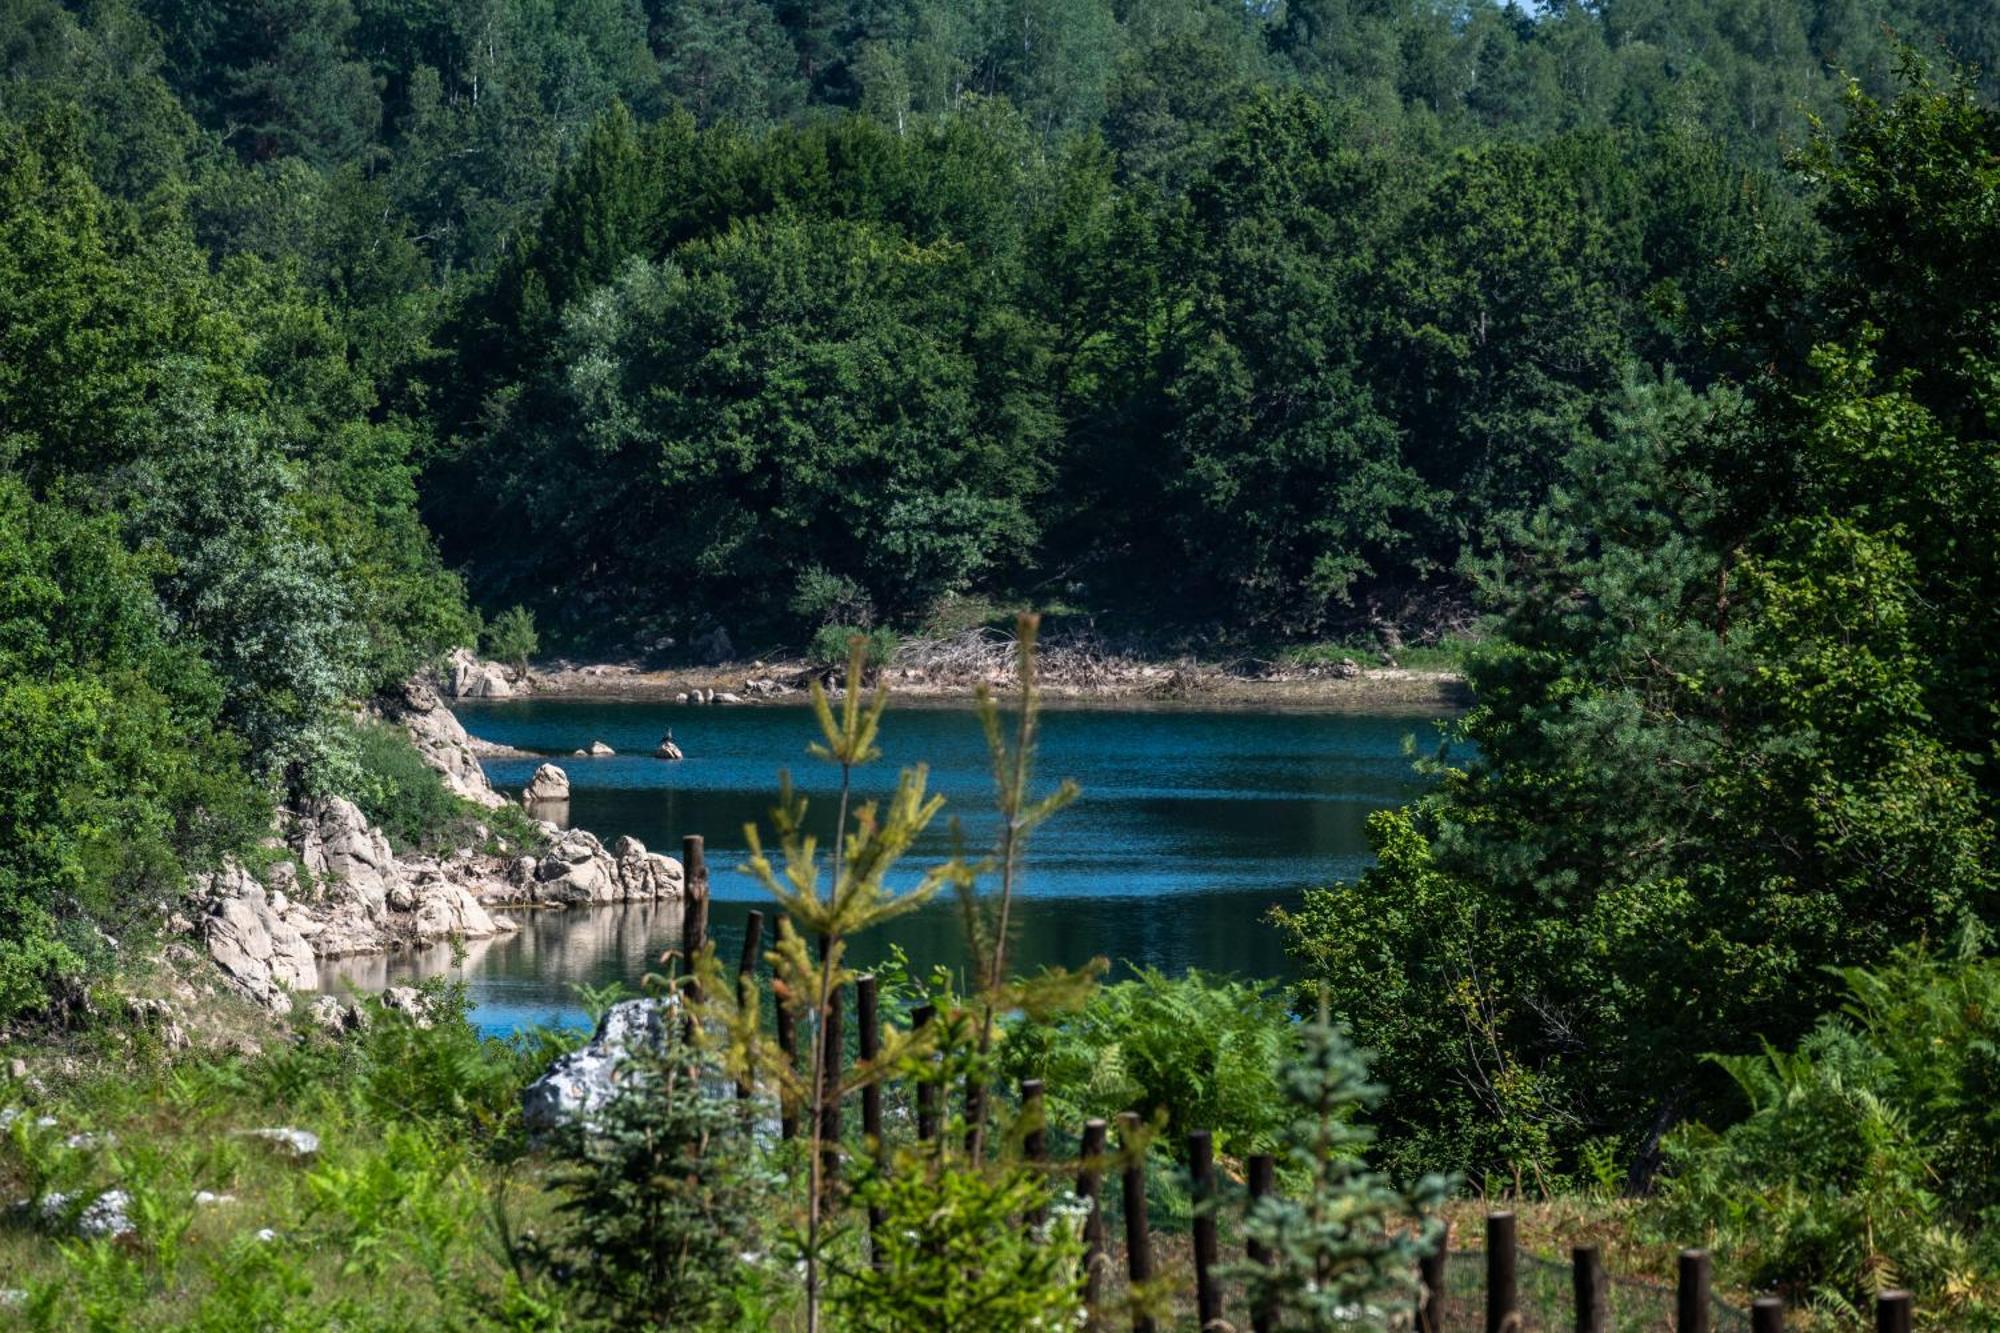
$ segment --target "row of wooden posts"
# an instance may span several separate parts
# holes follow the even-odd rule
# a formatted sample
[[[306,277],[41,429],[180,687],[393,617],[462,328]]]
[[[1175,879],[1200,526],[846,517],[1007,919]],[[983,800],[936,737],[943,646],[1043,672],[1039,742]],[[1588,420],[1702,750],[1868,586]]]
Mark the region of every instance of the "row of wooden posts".
[[[1217,1188],[1212,1135],[1200,1130],[1186,1134],[1185,1148],[1195,1203],[1192,1233],[1199,1329],[1225,1328],[1218,1229],[1213,1203]],[[1110,1123],[1093,1117],[1082,1126],[1075,1191],[1084,1208],[1086,1307],[1098,1310],[1107,1258],[1102,1189]],[[1124,1160],[1121,1172],[1127,1275],[1134,1287],[1152,1282],[1155,1272],[1139,1118],[1129,1111],[1117,1118]],[[1511,1211],[1494,1211],[1486,1217],[1484,1333],[1520,1333],[1516,1220]],[[1572,1251],[1573,1313],[1576,1333],[1606,1333],[1610,1326],[1609,1281],[1598,1246],[1577,1246]],[[1677,1333],[1712,1333],[1711,1256],[1691,1248],[1679,1256],[1675,1300]],[[683,951],[691,959],[707,944],[708,878],[701,836],[684,838]],[[1419,1333],[1446,1333],[1449,1234],[1420,1263],[1415,1325]],[[865,1062],[877,1057],[880,1037],[877,978],[864,974],[855,983],[858,1056]],[[1041,1079],[1020,1083],[1025,1158],[1039,1166],[1048,1166]],[[1914,1305],[1911,1292],[1894,1290],[1879,1293],[1874,1313],[1876,1333],[1911,1333]],[[823,1178],[837,1175],[843,1113],[840,1097],[831,1097],[819,1108]],[[829,1085],[837,1087],[844,1054],[841,994],[836,990],[823,1027],[823,1058]],[[916,1087],[916,1132],[919,1142],[933,1142],[941,1130],[941,1087],[925,1080]],[[1275,1189],[1275,1158],[1261,1153],[1245,1161],[1249,1206]],[[762,945],[764,913],[749,912],[737,978],[746,991]],[[1781,1298],[1767,1295],[1752,1302],[1751,1333],[1783,1333],[1786,1306]],[[882,1088],[873,1081],[860,1089],[864,1137],[883,1141]],[[797,1058],[794,1016],[782,1003],[776,1009],[777,1041],[788,1057]],[[968,1080],[964,1102],[971,1140],[983,1121],[984,1088]],[[796,1107],[781,1109],[780,1135],[789,1141],[799,1134]],[[1133,1333],[1157,1333],[1153,1316],[1134,1306]],[[1251,1310],[1253,1333],[1267,1333],[1275,1326],[1270,1310]],[[911,1011],[913,1030],[920,1030],[936,1017],[928,1004]],[[1268,1264],[1272,1256],[1253,1240],[1245,1248],[1250,1263]],[[873,1208],[868,1219],[871,1236],[883,1220]],[[746,1080],[736,1087],[743,1100],[754,1094]]]

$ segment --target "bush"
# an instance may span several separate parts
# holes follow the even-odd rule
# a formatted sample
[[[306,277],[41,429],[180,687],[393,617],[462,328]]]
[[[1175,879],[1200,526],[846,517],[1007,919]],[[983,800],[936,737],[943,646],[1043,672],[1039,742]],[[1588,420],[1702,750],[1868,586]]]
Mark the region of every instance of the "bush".
[[[1269,1148],[1284,1125],[1284,1108],[1276,1072],[1296,1052],[1296,1028],[1282,1000],[1266,986],[1193,970],[1177,980],[1152,969],[1138,969],[1135,978],[1099,989],[1080,1012],[1051,1023],[1019,1025],[1010,1031],[1003,1057],[1011,1076],[1043,1078],[1053,1120],[1067,1126],[1129,1110],[1165,1117],[1169,1143],[1178,1144],[1189,1130],[1209,1129],[1223,1152],[1238,1155]]]
[[[520,605],[515,605],[497,615],[484,629],[482,636],[487,654],[494,659],[514,666],[521,672],[526,673],[529,658],[539,649],[540,644],[532,613]]]
[[[851,577],[835,574],[819,565],[811,565],[801,573],[790,606],[791,612],[823,625],[843,625],[872,626],[874,618],[873,605],[862,585]]]
[[[635,1048],[621,1070],[618,1093],[587,1121],[572,1121],[558,1132],[551,1147],[562,1168],[556,1185],[568,1226],[549,1244],[525,1235],[513,1244],[517,1264],[548,1275],[614,1328],[690,1328],[712,1317],[737,1280],[734,1271],[754,1245],[769,1181],[755,1165],[745,1106],[718,1092],[723,1073],[714,1057],[685,1043],[680,1019],[670,1016],[659,1025],[660,1046],[651,1052]]]
[[[1769,1048],[1755,1056],[1713,1057],[1733,1077],[1749,1103],[1749,1116],[1721,1131],[1692,1123],[1666,1141],[1669,1176],[1652,1220],[1662,1236],[1712,1236],[1746,1285],[1808,1293],[1813,1304],[1834,1317],[1860,1319],[1874,1291],[1893,1285],[1914,1288],[1921,1307],[1950,1317],[1954,1326],[1988,1326],[2000,1317],[2000,1247],[1983,1229],[2000,1205],[2000,1118],[1992,1112],[2000,1085],[2000,960],[1940,964],[1912,951],[1879,972],[1846,972],[1851,1000],[1844,1013],[1827,1017],[1792,1053]]]
[[[858,1185],[857,1202],[879,1212],[871,1263],[844,1267],[836,1276],[831,1299],[842,1328],[884,1331],[931,1328],[987,1333],[1076,1328],[1083,1322],[1081,1211],[1052,1205],[1052,1193],[1044,1175],[1025,1165],[1000,1166],[982,1171],[964,1164],[930,1165],[921,1153],[906,1153],[890,1169],[868,1172]],[[1044,1214],[1049,1218],[1031,1230],[1021,1226],[1021,1218]]]
[[[1379,1102],[1383,1090],[1367,1081],[1366,1063],[1327,1019],[1323,1002],[1319,1018],[1302,1029],[1298,1054],[1280,1074],[1285,1108],[1292,1118],[1283,1135],[1282,1165],[1288,1187],[1256,1201],[1245,1221],[1245,1238],[1268,1249],[1270,1261],[1233,1266],[1252,1307],[1269,1310],[1277,1327],[1311,1331],[1390,1326],[1391,1306],[1407,1307],[1419,1258],[1436,1247],[1442,1225],[1432,1214],[1447,1194],[1448,1182],[1432,1175],[1406,1193],[1367,1169],[1361,1156],[1374,1137],[1356,1118]]]
[[[396,726],[368,720],[355,726],[353,748],[358,771],[351,796],[364,815],[402,850],[432,844],[469,817],[473,807],[447,790],[438,774],[427,766],[406,733]]]
[[[814,634],[807,652],[808,662],[817,669],[828,670],[843,666],[848,662],[852,638],[859,637],[864,640],[864,668],[872,673],[887,665],[899,642],[894,632],[882,626],[869,631],[853,625],[824,625]]]

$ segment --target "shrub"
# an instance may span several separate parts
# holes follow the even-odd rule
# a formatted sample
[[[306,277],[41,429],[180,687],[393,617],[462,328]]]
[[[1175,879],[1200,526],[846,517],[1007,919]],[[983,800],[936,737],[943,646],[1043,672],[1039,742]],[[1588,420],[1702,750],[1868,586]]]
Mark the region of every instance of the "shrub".
[[[1020,1164],[981,1171],[964,1164],[928,1165],[921,1154],[903,1154],[891,1168],[866,1174],[857,1187],[858,1202],[880,1213],[870,1262],[837,1270],[830,1302],[839,1313],[838,1327],[862,1330],[948,1329],[965,1333],[1004,1333],[1077,1328],[1083,1315],[1080,1212],[1050,1208],[1052,1194],[1044,1176]],[[1022,1227],[1021,1218],[1050,1212],[1050,1217],[1032,1230]]]
[[[854,578],[835,574],[819,565],[811,565],[801,573],[789,607],[794,613],[822,625],[853,625],[866,628],[874,623],[874,609],[865,589]]]
[[[526,1235],[513,1242],[516,1264],[545,1274],[577,1296],[588,1310],[617,1328],[689,1328],[712,1316],[737,1280],[733,1271],[753,1246],[769,1182],[756,1166],[745,1110],[723,1093],[721,1068],[713,1056],[686,1044],[678,1018],[660,1023],[657,1049],[635,1049],[621,1068],[619,1090],[593,1117],[571,1121],[556,1134],[551,1148],[562,1169],[556,1185],[567,1226],[548,1244]]]
[[[1981,1230],[2000,1203],[2000,1120],[1992,1111],[2000,1081],[2000,960],[1942,964],[1910,951],[1879,971],[1845,972],[1851,998],[1844,1012],[1828,1017],[1790,1053],[1768,1047],[1756,1056],[1713,1057],[1733,1078],[1750,1105],[1748,1116],[1720,1131],[1695,1123],[1676,1131],[1665,1144],[1670,1172],[1652,1220],[1662,1235],[1710,1235],[1748,1285],[1796,1290],[1834,1317],[1859,1317],[1874,1291],[1895,1285],[1914,1288],[1921,1305],[1969,1326],[2000,1319],[2000,1250]]]
[[[483,630],[485,651],[494,659],[513,665],[522,673],[526,672],[529,658],[539,649],[540,644],[532,613],[521,605],[515,605],[497,615]]]
[[[354,727],[353,745],[358,773],[353,780],[353,800],[370,822],[385,832],[400,849],[421,846],[438,839],[469,815],[471,807],[448,790],[437,773],[427,766],[406,733],[391,724],[369,721]]]
[[[1282,1000],[1268,986],[1192,970],[1179,979],[1141,968],[1132,979],[1099,989],[1080,1012],[1050,1023],[1018,1025],[1010,1031],[1003,1060],[1012,1076],[1043,1078],[1053,1119],[1065,1125],[1133,1110],[1165,1117],[1169,1143],[1178,1144],[1189,1130],[1209,1129],[1224,1152],[1242,1154],[1270,1147],[1285,1123],[1276,1070],[1296,1051],[1296,1028]]]
[[[886,665],[896,648],[898,640],[894,632],[882,626],[870,631],[856,626],[832,624],[821,627],[814,635],[806,653],[811,666],[824,670],[838,667],[848,662],[851,640],[858,636],[864,640],[864,666],[871,674]]]
[[[1245,1220],[1245,1238],[1268,1249],[1271,1261],[1231,1266],[1244,1285],[1251,1305],[1269,1310],[1277,1327],[1312,1331],[1389,1326],[1391,1305],[1407,1305],[1419,1257],[1435,1247],[1442,1224],[1428,1215],[1444,1198],[1448,1182],[1432,1175],[1407,1193],[1367,1170],[1361,1157],[1373,1134],[1355,1119],[1379,1101],[1382,1090],[1368,1082],[1365,1063],[1328,1019],[1323,1004],[1318,1020],[1302,1028],[1298,1055],[1285,1066],[1280,1077],[1285,1107],[1294,1118],[1283,1134],[1285,1188],[1256,1201]]]

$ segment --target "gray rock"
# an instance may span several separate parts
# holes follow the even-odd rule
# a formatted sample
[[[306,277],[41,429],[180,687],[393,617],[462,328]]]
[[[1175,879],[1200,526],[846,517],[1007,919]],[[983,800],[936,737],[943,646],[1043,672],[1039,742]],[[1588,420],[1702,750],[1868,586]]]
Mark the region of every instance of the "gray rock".
[[[440,775],[449,789],[462,798],[492,809],[506,803],[493,789],[475,753],[474,744],[457,718],[430,687],[417,680],[405,685],[399,697],[382,708],[384,718],[405,728],[425,763]]]
[[[308,1010],[308,1017],[314,1025],[332,1035],[340,1036],[360,1030],[365,1024],[363,1013],[357,1006],[343,1001],[334,995],[321,994],[313,999]]]
[[[634,1051],[660,1048],[665,1041],[667,1016],[675,1007],[671,1001],[647,998],[624,1001],[607,1010],[588,1044],[557,1059],[544,1075],[522,1091],[523,1122],[534,1132],[547,1132],[578,1117],[588,1118],[612,1097],[620,1069]]]
[[[385,835],[371,826],[355,804],[337,796],[310,801],[294,814],[289,842],[308,872],[344,890],[371,917],[378,917],[386,908],[389,894],[399,877],[394,853]]]
[[[110,1239],[132,1234],[136,1229],[129,1216],[132,1199],[125,1190],[113,1189],[102,1192],[78,1210],[78,1194],[52,1193],[42,1199],[40,1214],[44,1226],[53,1227],[69,1226],[78,1237],[86,1239]]]
[[[313,951],[305,937],[270,905],[263,890],[238,867],[230,867],[210,880],[211,891],[216,893],[204,924],[204,937],[210,956],[235,988],[277,1013],[289,1013],[291,1006],[290,992],[318,989],[318,973]]]
[[[610,757],[615,755],[616,751],[608,744],[601,740],[594,740],[583,753],[590,757]]]
[[[287,1126],[255,1129],[241,1132],[246,1136],[259,1139],[270,1143],[291,1157],[298,1158],[311,1157],[318,1153],[320,1146],[320,1137],[312,1131]]]
[[[565,772],[555,764],[543,763],[536,770],[523,793],[523,804],[531,808],[547,804],[569,801],[570,797],[570,782]]]
[[[511,698],[516,691],[509,673],[499,664],[479,659],[469,648],[458,648],[448,657],[444,680],[445,691],[453,698]]]
[[[513,924],[489,915],[473,892],[456,883],[440,882],[425,885],[418,889],[413,927],[418,940],[425,943],[454,938],[481,938],[508,932]]]

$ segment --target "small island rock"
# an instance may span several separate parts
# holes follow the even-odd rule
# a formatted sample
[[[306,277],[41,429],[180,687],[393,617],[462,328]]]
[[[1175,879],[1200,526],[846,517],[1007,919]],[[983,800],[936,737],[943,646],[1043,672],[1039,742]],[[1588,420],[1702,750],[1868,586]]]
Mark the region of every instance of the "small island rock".
[[[523,804],[530,807],[546,803],[566,801],[570,799],[570,782],[564,770],[554,764],[544,763],[538,767],[523,793]]]

